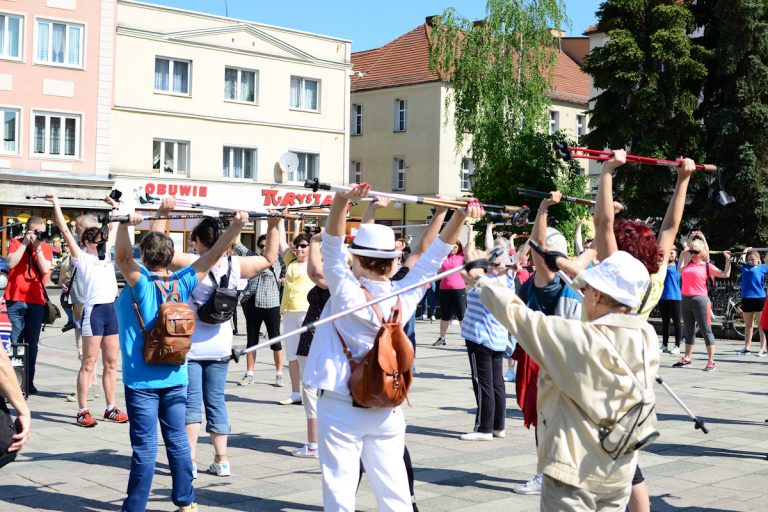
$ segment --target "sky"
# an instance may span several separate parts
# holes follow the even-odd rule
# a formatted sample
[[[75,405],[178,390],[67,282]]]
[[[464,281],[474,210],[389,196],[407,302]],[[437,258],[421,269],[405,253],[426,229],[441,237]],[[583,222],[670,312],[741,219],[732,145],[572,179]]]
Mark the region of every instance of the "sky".
[[[446,7],[454,7],[460,15],[470,19],[481,19],[485,15],[485,0],[296,0],[290,1],[260,0],[143,0],[152,3],[225,16],[225,4],[230,17],[351,40],[353,52],[379,47],[396,38],[424,22],[426,16],[441,13]],[[587,27],[595,22],[595,12],[602,0],[565,0],[567,13],[572,25],[564,28],[568,36],[580,36]]]

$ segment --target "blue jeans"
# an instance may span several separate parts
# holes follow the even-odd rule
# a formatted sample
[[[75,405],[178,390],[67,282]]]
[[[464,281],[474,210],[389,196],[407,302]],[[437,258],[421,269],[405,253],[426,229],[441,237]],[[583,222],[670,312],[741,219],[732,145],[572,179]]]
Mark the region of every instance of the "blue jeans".
[[[146,509],[155,468],[158,444],[157,423],[159,418],[162,435],[164,440],[172,478],[172,501],[177,506],[189,505],[195,501],[195,495],[192,483],[192,464],[189,443],[185,432],[184,419],[186,407],[186,385],[160,389],[135,389],[125,386],[126,408],[130,419],[129,430],[133,454],[126,498],[123,503],[122,510],[128,512],[142,512]]]
[[[228,367],[228,363],[224,362],[201,360],[188,360],[188,375],[189,381],[186,400],[186,424],[202,423],[202,404],[205,404],[206,424],[206,433],[227,434],[231,433],[225,402],[225,386]]]
[[[36,362],[38,353],[38,346],[45,309],[45,305],[33,304],[17,301],[6,301],[8,315],[12,325],[11,338],[11,344],[23,343],[27,343],[29,347],[27,373],[29,390],[34,389],[34,382]]]
[[[422,315],[426,315],[430,318],[435,316],[437,305],[437,296],[435,290],[435,286],[433,282],[427,289],[425,294],[421,302],[422,308]]]

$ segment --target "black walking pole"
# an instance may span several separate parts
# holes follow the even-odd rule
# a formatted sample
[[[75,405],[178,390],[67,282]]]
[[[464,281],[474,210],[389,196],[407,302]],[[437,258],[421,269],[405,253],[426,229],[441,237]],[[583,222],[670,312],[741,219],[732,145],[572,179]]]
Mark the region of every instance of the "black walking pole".
[[[504,250],[500,248],[495,248],[488,252],[488,260],[474,260],[431,277],[394,291],[343,311],[321,318],[315,322],[311,322],[295,330],[270,339],[245,349],[237,350],[233,348],[231,355],[220,359],[219,362],[227,362],[232,359],[237,363],[243,355],[269,346],[284,339],[310,331],[321,325],[326,324],[353,313],[367,308],[382,301],[395,297],[405,292],[419,288],[457,272],[483,267],[487,271],[490,261],[500,256]]]

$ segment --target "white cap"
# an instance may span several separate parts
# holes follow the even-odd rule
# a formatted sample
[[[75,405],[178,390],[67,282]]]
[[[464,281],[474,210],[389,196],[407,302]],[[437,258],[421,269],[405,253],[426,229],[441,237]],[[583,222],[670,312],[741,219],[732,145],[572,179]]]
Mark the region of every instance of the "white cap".
[[[581,288],[587,285],[611,297],[620,303],[632,308],[639,306],[650,283],[650,278],[647,270],[643,264],[628,253],[623,251],[617,251],[597,265],[580,273],[574,281],[574,288]]]
[[[553,251],[562,253],[567,255],[567,242],[564,236],[556,229],[551,227],[547,227],[546,234],[545,247],[547,251]]]
[[[392,259],[400,257],[402,253],[395,250],[395,238],[394,231],[387,226],[379,224],[361,224],[348,251],[355,255],[375,258],[388,259]]]

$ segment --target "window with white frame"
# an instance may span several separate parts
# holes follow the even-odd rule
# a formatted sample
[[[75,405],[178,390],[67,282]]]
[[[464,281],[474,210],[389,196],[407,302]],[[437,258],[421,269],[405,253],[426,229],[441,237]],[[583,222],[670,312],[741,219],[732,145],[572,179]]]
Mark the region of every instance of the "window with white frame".
[[[559,112],[552,110],[549,113],[549,134],[552,135],[556,133],[560,129],[559,122]]]
[[[172,59],[160,57],[156,57],[155,62],[154,91],[159,92],[163,92],[189,95],[190,91],[190,75],[191,61]]]
[[[153,140],[153,141],[153,169],[156,173],[165,174],[188,176],[189,168],[189,142],[158,139]]]
[[[21,59],[21,50],[23,38],[22,31],[22,17],[0,13],[0,58],[9,59]]]
[[[403,132],[407,130],[407,99],[395,99],[394,104],[394,132]]]
[[[362,135],[363,131],[363,104],[352,104],[351,115],[351,135],[355,136]]]
[[[2,129],[3,139],[0,148],[0,153],[5,154],[18,154],[19,150],[19,127],[20,111],[17,109],[6,108],[0,107],[0,120],[2,120]]]
[[[252,180],[256,179],[257,149],[253,148],[232,147],[226,146],[223,149],[223,161],[222,174],[224,178]]]
[[[362,183],[362,162],[359,160],[351,160],[350,165],[350,183],[357,184]]]
[[[77,115],[45,112],[33,112],[33,155],[70,158],[80,158],[81,117]]]
[[[290,81],[290,108],[317,111],[319,110],[319,103],[320,81],[303,77],[291,76]]]
[[[395,157],[393,160],[392,187],[393,190],[404,190],[406,185],[405,176],[406,166],[405,159],[401,157]]]
[[[46,20],[37,20],[36,26],[37,32],[36,62],[39,63],[79,67],[83,66],[84,25]]]
[[[225,86],[224,95],[225,99],[244,102],[255,103],[258,101],[257,91],[258,91],[258,71],[227,67],[225,69]]]
[[[474,174],[474,166],[473,159],[469,158],[462,158],[460,179],[462,180],[460,184],[461,190],[467,191],[471,190],[471,183],[470,176]]]
[[[576,115],[576,142],[578,143],[580,137],[586,134],[586,127],[587,129],[586,120],[586,115]]]
[[[287,178],[288,182],[302,182],[309,179],[313,179],[319,177],[319,154],[299,152],[294,152],[298,158],[299,163],[296,170],[289,170]]]

